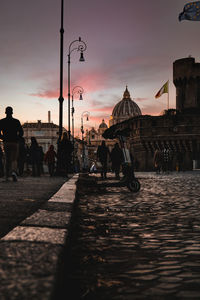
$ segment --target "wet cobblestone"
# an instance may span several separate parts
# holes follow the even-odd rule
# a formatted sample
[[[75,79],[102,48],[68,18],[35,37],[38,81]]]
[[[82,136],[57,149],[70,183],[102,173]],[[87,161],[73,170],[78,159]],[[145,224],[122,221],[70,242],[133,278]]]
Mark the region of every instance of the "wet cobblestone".
[[[65,280],[66,288],[73,287],[74,299],[118,299],[122,300],[135,299],[200,299],[200,172],[174,174],[162,175],[139,173],[137,174],[141,183],[141,189],[139,193],[135,194],[130,193],[127,188],[109,187],[98,189],[94,186],[89,188],[85,187],[80,196],[72,230],[77,234],[72,234],[70,256],[70,263],[66,263],[68,270]],[[110,177],[105,183],[113,182]]]

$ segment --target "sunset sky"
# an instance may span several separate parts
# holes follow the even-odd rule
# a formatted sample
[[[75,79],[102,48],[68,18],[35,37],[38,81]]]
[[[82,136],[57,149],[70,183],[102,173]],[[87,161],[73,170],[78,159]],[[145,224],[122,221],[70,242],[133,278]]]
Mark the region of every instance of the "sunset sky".
[[[103,117],[107,124],[113,108],[121,99],[127,84],[132,98],[139,106],[144,114],[157,115],[167,107],[167,94],[156,100],[155,95],[164,83],[169,79],[170,83],[170,107],[175,109],[175,88],[172,81],[173,75],[172,64],[177,59],[191,56],[200,63],[200,22],[185,21],[179,22],[178,17],[184,6],[188,1],[182,0],[145,0],[141,1],[131,0],[65,0],[64,13],[64,92],[63,119],[64,127],[67,127],[67,117],[68,113],[67,100],[67,57],[69,44],[80,36],[87,43],[87,49],[84,53],[86,62],[79,62],[79,54],[75,50],[71,56],[71,87],[78,85],[84,88],[83,101],[75,101],[75,126],[80,129],[81,115],[84,111],[90,111],[90,121],[85,123],[86,127],[94,126],[97,128]],[[7,0],[1,0],[0,11],[0,118],[5,116],[4,112],[6,106],[13,106],[15,117],[19,118],[21,122],[40,120],[47,123],[49,109],[51,112],[51,120],[58,125],[59,115],[59,99],[60,35],[60,0],[19,0],[15,1]]]

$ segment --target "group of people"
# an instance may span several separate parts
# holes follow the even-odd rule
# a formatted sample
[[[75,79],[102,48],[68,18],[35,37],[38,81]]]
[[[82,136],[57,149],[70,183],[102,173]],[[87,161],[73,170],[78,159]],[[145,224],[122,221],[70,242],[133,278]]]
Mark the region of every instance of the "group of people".
[[[13,181],[17,181],[19,176],[23,175],[25,167],[26,166],[28,172],[31,165],[31,176],[39,176],[44,173],[43,163],[47,163],[49,174],[50,176],[54,176],[57,171],[58,176],[59,175],[67,177],[68,176],[73,148],[68,136],[67,132],[64,132],[58,144],[58,149],[56,153],[53,145],[50,145],[48,151],[44,154],[42,146],[39,145],[35,137],[31,137],[31,142],[30,146],[26,146],[25,142],[23,129],[19,120],[14,118],[13,117],[13,108],[9,106],[5,110],[6,117],[0,120],[0,138],[3,142],[3,150],[0,146],[0,177],[5,176],[7,182],[11,176]]]
[[[172,156],[172,152],[170,148],[168,147],[163,148],[165,149],[159,150],[161,149],[156,149],[154,155],[154,165],[156,173],[159,174],[162,172],[168,173],[172,168],[172,161],[173,157]]]
[[[97,151],[97,159],[100,161],[101,165],[101,177],[102,179],[106,179],[107,175],[108,165],[108,161],[111,161],[112,166],[112,170],[115,174],[116,179],[120,179],[119,173],[120,175],[120,170],[122,163],[124,160],[122,149],[120,148],[118,143],[114,143],[116,144],[114,146],[110,153],[108,146],[107,148],[105,141],[102,141],[101,145],[98,146]]]

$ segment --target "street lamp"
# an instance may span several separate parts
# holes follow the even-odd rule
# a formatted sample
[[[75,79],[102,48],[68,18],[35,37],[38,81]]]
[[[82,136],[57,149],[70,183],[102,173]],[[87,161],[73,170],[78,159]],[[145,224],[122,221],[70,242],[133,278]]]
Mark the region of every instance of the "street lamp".
[[[74,141],[74,115],[75,111],[74,106],[74,96],[75,94],[79,94],[79,100],[83,100],[83,97],[82,96],[84,92],[83,88],[80,86],[75,86],[72,90],[72,106],[71,110],[72,118],[72,136]]]
[[[82,38],[80,36],[78,40],[76,40],[72,41],[69,46],[68,57],[68,126],[69,140],[70,138],[71,133],[70,122],[70,97],[71,99],[70,90],[70,85],[71,81],[70,76],[70,71],[71,53],[75,50],[80,51],[80,57],[79,61],[82,62],[86,61],[85,60],[83,54],[83,53],[87,48],[86,43],[80,39]]]
[[[62,134],[63,124],[62,126],[63,120],[63,100],[64,102],[63,93],[63,41],[64,35],[63,20],[64,2],[64,0],[61,0],[61,20],[60,37],[60,95],[58,101],[59,99],[59,138],[58,140],[60,141]]]
[[[83,95],[84,91],[82,87],[80,86],[75,86],[72,90],[72,106],[71,110],[72,118],[72,135],[73,151],[73,167],[74,165],[75,154],[74,143],[74,111],[75,113],[74,104],[74,96],[75,94],[79,94],[79,100],[83,100],[82,93]]]
[[[81,125],[82,141],[82,148],[83,146],[82,151],[82,167],[84,170],[85,160],[85,151],[83,134],[84,134],[83,119],[85,115],[86,117],[86,121],[89,121],[89,117],[90,113],[88,111],[84,111],[81,115]]]
[[[84,132],[83,125],[83,117],[86,116],[86,121],[89,121],[89,117],[90,113],[88,111],[84,111],[81,115],[81,126],[82,140],[83,142],[83,136]]]

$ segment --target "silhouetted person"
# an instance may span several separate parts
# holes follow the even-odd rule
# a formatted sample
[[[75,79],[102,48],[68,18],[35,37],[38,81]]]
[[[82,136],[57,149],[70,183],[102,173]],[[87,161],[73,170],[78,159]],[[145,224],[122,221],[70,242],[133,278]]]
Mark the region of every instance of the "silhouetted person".
[[[24,165],[26,161],[27,151],[26,152],[25,139],[22,137],[20,137],[19,140],[19,147],[18,164],[18,171],[20,176],[22,176],[24,172]]]
[[[40,158],[40,174],[44,174],[44,169],[43,165],[44,159],[44,154],[43,147],[41,146],[39,146]]]
[[[40,156],[40,149],[37,141],[35,137],[31,137],[31,143],[29,152],[30,154],[30,160],[32,167],[32,176],[40,176],[41,174]]]
[[[47,163],[48,167],[48,169],[50,176],[53,176],[55,171],[55,160],[57,156],[56,152],[54,150],[54,146],[52,145],[50,145],[48,151],[45,153],[44,158],[44,162]]]
[[[167,147],[165,147],[162,152],[163,166],[163,171],[167,173],[169,173],[170,169],[171,159],[171,152],[169,148]]]
[[[107,163],[109,155],[110,154],[109,151],[108,147],[106,146],[105,141],[102,141],[101,145],[99,147],[98,145],[97,153],[97,157],[99,160],[102,166],[101,173],[101,177],[102,179],[107,177],[106,172],[107,174]]]
[[[74,169],[75,173],[81,172],[80,171],[80,163],[78,157],[75,157],[74,162]]]
[[[7,107],[5,111],[6,115],[6,118],[1,119],[0,122],[0,131],[1,135],[0,138],[3,140],[4,144],[4,148],[6,160],[6,181],[12,174],[13,181],[17,181],[17,164],[19,149],[19,137],[23,137],[23,129],[21,125],[19,120],[12,117],[13,111],[12,107]]]
[[[156,149],[154,155],[154,164],[155,170],[157,174],[160,174],[162,165],[162,156],[163,158],[162,153],[159,149]]]
[[[58,170],[59,175],[61,175],[67,177],[70,170],[70,166],[71,162],[73,148],[72,144],[68,137],[68,133],[66,132],[65,131],[62,135],[60,142],[58,144],[58,149],[57,156],[59,165]]]
[[[112,171],[116,173],[115,174],[116,179],[120,179],[119,172],[120,174],[120,168],[122,163],[124,159],[123,154],[123,152],[119,146],[119,145],[117,142],[114,146],[114,147],[111,152],[110,156],[111,156],[112,167]]]
[[[26,170],[25,170],[28,175],[29,173],[30,175],[31,171],[29,167],[31,164],[30,149],[31,148],[27,145],[25,145],[26,151],[26,155],[25,166]]]
[[[1,146],[0,147],[0,177],[3,177],[4,176],[4,172],[3,157],[3,152]]]

